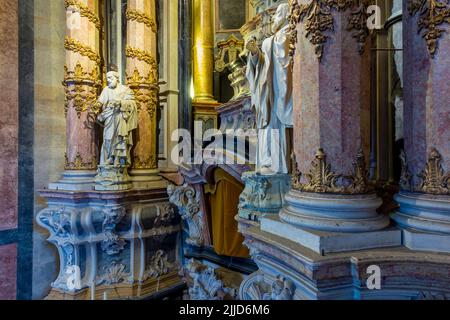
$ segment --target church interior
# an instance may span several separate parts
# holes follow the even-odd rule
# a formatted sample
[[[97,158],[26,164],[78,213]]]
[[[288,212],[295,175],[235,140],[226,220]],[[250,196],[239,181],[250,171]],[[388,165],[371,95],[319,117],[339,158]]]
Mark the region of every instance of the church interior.
[[[245,300],[450,300],[450,0],[0,0],[0,300]]]

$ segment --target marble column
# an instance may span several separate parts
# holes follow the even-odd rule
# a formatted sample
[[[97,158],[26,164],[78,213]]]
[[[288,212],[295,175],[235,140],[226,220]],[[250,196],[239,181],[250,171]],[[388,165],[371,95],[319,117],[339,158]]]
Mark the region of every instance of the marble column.
[[[383,204],[369,185],[368,161],[370,139],[370,47],[367,39],[369,35],[366,25],[367,2],[362,0],[357,5],[352,1],[332,4],[330,11],[326,10],[324,1],[312,0],[291,1],[291,26],[297,37],[293,36],[294,60],[294,145],[298,169],[293,173],[292,189],[286,196],[286,204],[277,217],[265,217],[261,223],[261,230],[288,238],[319,253],[328,253],[379,247],[400,245],[400,231],[387,229],[390,223],[388,216],[379,215],[376,210]],[[302,14],[301,5],[309,7],[311,14]]]
[[[392,216],[397,224],[404,229],[404,244],[411,249],[450,252],[450,108],[450,26],[449,19],[450,5],[447,1],[433,0],[418,2],[406,0],[403,2],[404,58],[404,121],[405,151],[402,158],[403,166],[401,181],[401,192],[395,198],[400,205],[400,209]]]
[[[98,161],[98,136],[95,123],[96,103],[101,85],[101,70],[102,61],[100,55],[100,34],[102,26],[99,16],[99,0],[67,0],[66,5],[66,17],[67,24],[65,41],[66,55],[65,77],[63,82],[66,98],[65,108],[66,118],[66,156],[65,170],[62,181],[50,185],[50,189],[75,190],[92,189],[92,185],[96,172]]]
[[[159,87],[158,82],[157,41],[157,33],[155,0],[129,0],[126,13],[127,23],[127,38],[126,53],[127,61],[126,65],[127,83],[134,92],[138,104],[139,122],[135,137],[135,144],[132,151],[133,159],[132,169],[130,174],[135,188],[151,188],[154,183],[162,180],[158,175],[157,134],[157,120]]]

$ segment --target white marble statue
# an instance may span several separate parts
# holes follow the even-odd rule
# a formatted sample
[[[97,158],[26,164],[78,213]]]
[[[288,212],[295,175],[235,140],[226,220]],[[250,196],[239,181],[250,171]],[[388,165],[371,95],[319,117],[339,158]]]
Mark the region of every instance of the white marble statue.
[[[252,104],[256,110],[258,134],[258,148],[256,158],[256,171],[264,175],[288,173],[288,148],[287,144],[288,138],[286,129],[293,126],[292,112],[293,108],[292,91],[292,62],[289,53],[289,26],[288,22],[289,4],[280,4],[274,16],[272,30],[274,35],[264,40],[261,49],[256,45],[255,40],[249,40],[246,47],[250,53],[247,68],[247,78],[249,82],[252,98]]]
[[[107,75],[107,81],[108,85],[100,95],[99,102],[102,106],[102,111],[97,119],[104,124],[103,143],[101,153],[100,166],[109,166],[120,167],[129,166],[131,162],[130,150],[133,145],[133,139],[132,132],[136,129],[138,124],[137,115],[137,107],[133,91],[120,83],[118,72],[109,72]]]

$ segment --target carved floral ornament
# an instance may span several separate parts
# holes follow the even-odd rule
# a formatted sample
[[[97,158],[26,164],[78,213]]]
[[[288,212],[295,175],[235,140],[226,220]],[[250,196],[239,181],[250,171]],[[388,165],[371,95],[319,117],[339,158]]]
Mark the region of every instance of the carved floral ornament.
[[[312,167],[309,173],[305,175],[307,182],[303,184],[302,179],[303,174],[298,170],[297,163],[292,176],[292,186],[294,190],[298,190],[304,192],[359,195],[357,194],[367,194],[374,191],[369,184],[369,173],[366,166],[366,162],[364,153],[362,148],[358,153],[354,162],[353,161],[354,172],[348,175],[338,174],[332,171],[331,164],[327,162],[327,158],[323,149],[319,149],[314,160],[311,165]]]
[[[400,181],[401,188],[405,191],[414,192],[437,195],[450,195],[450,172],[446,172],[443,167],[442,162],[443,160],[441,155],[436,148],[431,148],[426,165],[423,171],[417,175],[421,182],[417,185],[414,185],[413,180],[413,176],[409,169],[406,157],[404,152],[401,153],[402,171]]]
[[[290,55],[294,56],[298,35],[297,30],[297,24],[304,23],[305,32],[305,37],[314,45],[316,54],[320,60],[322,59],[325,45],[329,37],[327,33],[334,31],[334,18],[332,12],[336,11],[340,12],[350,9],[351,11],[348,21],[347,31],[353,31],[352,35],[357,41],[359,54],[363,53],[367,37],[369,36],[369,31],[367,27],[367,20],[368,18],[367,9],[370,5],[374,4],[374,0],[312,0],[308,3],[300,5],[299,0],[289,0],[290,8],[290,12],[289,21],[291,33]]]
[[[99,89],[101,86],[101,82],[97,68],[94,68],[91,73],[85,72],[79,61],[72,72],[68,70],[67,66],[64,67],[65,71],[65,75],[63,83],[65,90],[65,113],[66,117],[70,107],[74,108],[79,119],[81,118],[81,114],[89,110],[93,105],[95,107]]]
[[[149,28],[155,33],[157,32],[157,25],[155,21],[147,14],[146,13],[135,10],[128,9],[126,13],[126,16],[127,20],[132,21],[136,21],[136,22],[144,24]]]
[[[428,50],[432,58],[434,58],[438,45],[438,40],[447,32],[443,27],[442,29],[444,23],[450,24],[450,0],[408,0],[408,10],[411,16],[418,14],[418,32],[423,37],[427,44]]]
[[[127,77],[127,85],[133,90],[137,104],[139,113],[145,105],[150,117],[151,121],[156,121],[156,116],[158,103],[158,99],[159,85],[157,79],[157,70],[151,69],[146,77],[141,76],[137,68],[136,67],[132,75]]]

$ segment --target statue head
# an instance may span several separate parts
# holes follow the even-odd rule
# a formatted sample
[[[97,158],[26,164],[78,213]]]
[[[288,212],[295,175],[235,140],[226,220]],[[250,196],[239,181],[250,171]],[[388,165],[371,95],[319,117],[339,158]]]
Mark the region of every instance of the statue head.
[[[114,89],[120,84],[120,78],[119,73],[114,71],[109,71],[106,76],[107,82],[109,88]]]
[[[285,3],[279,5],[276,12],[273,17],[273,21],[272,32],[275,33],[277,32],[285,26],[286,26],[288,22],[289,10],[289,4]]]

